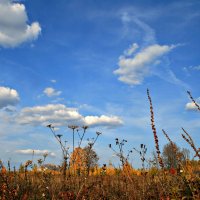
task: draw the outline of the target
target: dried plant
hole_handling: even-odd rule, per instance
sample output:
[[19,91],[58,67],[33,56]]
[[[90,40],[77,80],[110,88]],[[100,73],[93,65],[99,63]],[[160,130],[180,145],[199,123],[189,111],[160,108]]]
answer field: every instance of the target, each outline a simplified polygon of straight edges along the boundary
[[[102,167],[95,164],[90,172],[90,165],[86,162],[88,172],[87,176],[78,176],[71,174],[71,168],[68,170],[60,171],[57,166],[53,168],[47,167],[53,164],[45,164],[45,169],[41,171],[38,167],[33,168],[33,158],[20,166],[19,170],[12,170],[10,160],[6,166],[0,159],[0,200],[13,200],[20,199],[24,200],[33,199],[56,199],[61,200],[102,199],[115,200],[120,199],[127,200],[150,199],[168,200],[171,199],[200,199],[199,181],[200,161],[194,160],[188,160],[185,164],[185,169],[181,170],[179,174],[172,170],[158,170],[164,167],[161,160],[156,130],[154,122],[154,116],[151,98],[148,89],[147,94],[150,102],[151,122],[157,153],[154,156],[158,158],[160,166],[156,166],[145,168],[145,162],[149,162],[145,158],[147,150],[146,145],[140,143],[140,150],[134,148],[126,153],[125,149],[126,139],[120,140],[116,137],[114,149],[110,143],[109,146],[120,159],[122,167],[115,167],[111,164],[107,165],[105,162]],[[96,136],[88,140],[88,145],[83,149],[81,148],[88,126],[78,127],[74,125],[69,127],[73,132],[73,149],[76,157],[76,152],[83,152],[86,160],[94,157],[90,156],[86,157],[91,153],[96,142],[101,133],[96,131]],[[69,150],[66,146],[66,141],[63,142],[63,136],[60,134],[56,134],[54,127],[51,124],[46,127],[50,128],[54,136],[58,142],[63,153],[64,163],[68,165]],[[128,163],[129,157],[133,150],[137,151],[140,155],[143,171],[135,169]],[[200,151],[195,145],[190,135],[182,128],[183,132],[182,136],[195,152],[197,157],[199,157]],[[174,149],[175,144],[164,130],[162,130],[167,139]],[[46,158],[47,154],[44,154],[42,159],[39,158],[37,166],[41,167]],[[75,136],[79,137],[77,149],[75,146]],[[80,157],[76,161],[81,163],[86,161]],[[63,179],[63,172],[70,175]],[[174,153],[179,150],[173,149]],[[176,161],[180,157],[175,157]]]
[[154,136],[154,138],[156,150],[158,161],[161,168],[164,169],[164,165],[160,154],[161,154],[159,147],[159,143],[157,134],[156,129],[154,122],[154,115],[152,101],[150,96],[149,89],[147,89],[147,94],[149,101],[150,105],[151,121],[151,125]]
[[117,138],[115,138],[115,144],[118,148],[119,149],[118,151],[113,148],[111,144],[109,144],[109,148],[111,148],[117,157],[118,156],[120,159],[120,161],[122,165],[122,168],[128,161],[128,159],[130,155],[131,152],[132,154],[132,150],[128,151],[128,153],[129,154],[125,155],[123,147],[124,147],[125,143],[127,143],[127,140],[123,139],[121,141]]
[[75,130],[79,128],[77,125],[69,125],[68,128],[72,129],[73,137],[73,151],[74,153],[75,143],[74,145],[75,141]]
[[195,153],[195,157],[198,157],[200,160],[200,147],[198,150],[194,144],[193,140],[186,130],[183,128],[182,129],[186,135],[182,134],[183,139],[190,145],[196,154]]
[[149,163],[148,162],[148,160],[147,162],[145,157],[147,152],[147,148],[145,144],[141,144],[140,146],[140,150],[135,149],[137,148],[133,148],[140,156],[140,158],[142,162],[142,169],[144,172],[145,168],[145,162]]
[[193,102],[199,111],[200,111],[200,107],[196,102],[192,96],[190,91],[187,91],[188,94],[190,98]]
[[58,142],[60,144],[61,152],[62,150],[63,160],[63,176],[65,180],[66,176],[66,171],[68,164],[68,160],[70,156],[69,155],[69,149],[70,148],[66,147],[66,140],[64,145],[63,143],[62,138],[62,135],[60,134],[56,134],[55,129],[54,125],[53,127],[52,124],[50,124],[46,126],[51,130],[51,131],[53,134],[55,138]]
[[164,134],[171,145],[173,151],[176,157],[176,159],[178,163],[178,168],[179,168],[181,164],[181,160],[179,154],[177,152],[177,148],[174,142],[170,139],[168,135],[165,131],[166,130],[162,129],[163,134]]

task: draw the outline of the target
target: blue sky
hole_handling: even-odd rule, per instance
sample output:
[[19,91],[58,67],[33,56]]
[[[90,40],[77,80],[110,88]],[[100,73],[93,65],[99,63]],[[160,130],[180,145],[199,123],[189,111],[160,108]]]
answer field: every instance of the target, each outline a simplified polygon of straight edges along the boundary
[[[46,161],[59,164],[61,160],[61,153],[59,147],[50,131],[44,126],[51,123],[58,128],[57,133],[63,134],[71,149],[71,131],[65,127],[71,124],[90,125],[86,138],[94,138],[96,130],[103,133],[96,144],[95,149],[99,155],[101,164],[110,161],[117,163],[117,159],[108,147],[108,143],[114,143],[116,137],[129,140],[125,149],[137,148],[142,143],[147,145],[149,158],[154,148],[154,143],[150,123],[149,102],[145,91],[149,87],[154,107],[155,121],[161,148],[167,141],[160,130],[165,129],[173,140],[181,147],[190,148],[181,137],[181,127],[185,128],[192,136],[197,147],[200,145],[199,133],[200,123],[199,113],[188,97],[186,91],[190,90],[196,101],[200,103],[200,91],[199,87],[200,71],[199,48],[200,40],[200,2],[196,0],[186,1],[116,1],[66,0],[52,1],[28,0],[18,1],[0,0],[0,140],[0,157],[5,163],[9,158],[14,165],[31,158],[28,149],[38,150],[35,160],[46,150],[52,155]],[[140,167],[140,161],[138,155],[134,153],[131,157],[132,166]]]

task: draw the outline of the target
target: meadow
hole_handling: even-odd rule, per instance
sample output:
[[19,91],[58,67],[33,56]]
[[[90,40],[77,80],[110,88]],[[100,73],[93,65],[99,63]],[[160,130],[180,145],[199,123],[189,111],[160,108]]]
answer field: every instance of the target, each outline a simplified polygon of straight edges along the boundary
[[[77,147],[73,144],[73,152],[71,155],[62,140],[62,135],[56,135],[54,128],[51,124],[47,126],[52,132],[60,147],[63,157],[63,162],[61,166],[57,166],[52,164],[46,164],[45,160],[48,155],[46,154],[38,160],[37,164],[30,160],[21,165],[19,169],[11,168],[9,163],[0,162],[0,200],[13,200],[17,199],[26,200],[40,199],[65,200],[115,200],[119,199],[130,200],[157,200],[200,199],[200,149],[196,145],[189,133],[184,129],[182,129],[182,138],[188,145],[188,146],[195,154],[194,158],[190,159],[186,156],[187,152],[179,149],[176,144],[172,141],[167,133],[163,130],[163,135],[168,141],[165,153],[160,150],[156,127],[154,120],[153,103],[149,91],[147,89],[147,94],[150,106],[150,117],[154,142],[155,140],[155,155],[151,160],[146,158],[146,153],[147,149],[144,144],[140,144],[140,149],[131,149],[126,156],[124,152],[124,147],[127,141],[125,139],[121,140],[117,138],[114,139],[114,144],[108,144],[108,147],[118,156],[120,163],[120,167],[115,167],[110,163],[103,164],[103,166],[98,166],[98,157],[95,152],[94,145],[101,135],[100,131],[96,133],[96,138],[89,142],[85,148],[80,148],[88,126],[82,126],[82,133],[78,132],[79,138],[79,142]],[[129,162],[129,155],[135,150],[140,155],[141,163],[141,169],[134,169]],[[200,112],[200,108],[193,98],[190,92],[187,93],[197,108]],[[68,127],[74,132],[78,130],[78,126],[74,125]]]

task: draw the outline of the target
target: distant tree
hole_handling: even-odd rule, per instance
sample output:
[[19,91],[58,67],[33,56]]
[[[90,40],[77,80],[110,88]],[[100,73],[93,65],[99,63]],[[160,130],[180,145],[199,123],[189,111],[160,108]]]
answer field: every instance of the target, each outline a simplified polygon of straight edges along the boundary
[[152,158],[151,163],[153,166],[154,167],[159,168],[159,162],[157,156],[157,154],[154,150],[152,153]]
[[182,151],[174,142],[173,144],[169,143],[167,144],[163,147],[163,151],[162,155],[164,163],[167,168],[177,168],[179,163],[178,163],[179,161],[183,163],[185,163],[188,158],[189,160],[189,153],[190,153],[188,149],[183,148]]
[[85,153],[83,149],[79,147],[78,147],[76,148],[75,148],[73,153],[71,154],[70,159],[70,165],[72,169],[74,169],[75,172],[76,170],[79,175],[81,170],[82,171],[83,170],[85,165],[84,162],[85,157]]
[[94,150],[89,146],[87,146],[82,150],[84,150],[85,156],[84,155],[84,160],[86,171],[86,172],[89,176],[90,169],[91,169],[95,168],[98,164],[99,157],[98,156]]
[[89,175],[90,170],[94,168],[98,165],[98,162],[99,158],[96,153],[91,147],[92,146],[87,146],[84,148],[79,148],[81,147],[75,148],[75,149],[73,153],[71,154],[70,161],[71,168],[72,168],[79,174],[82,172],[80,171],[84,171]]
[[174,142],[173,145],[170,143],[169,143],[167,144],[163,147],[163,151],[162,155],[164,163],[164,165],[168,168],[172,168],[170,167],[176,168],[178,164],[177,156],[180,152],[180,149]]
[[190,153],[189,149],[185,148],[182,148],[182,159],[184,163],[188,160],[190,160]]

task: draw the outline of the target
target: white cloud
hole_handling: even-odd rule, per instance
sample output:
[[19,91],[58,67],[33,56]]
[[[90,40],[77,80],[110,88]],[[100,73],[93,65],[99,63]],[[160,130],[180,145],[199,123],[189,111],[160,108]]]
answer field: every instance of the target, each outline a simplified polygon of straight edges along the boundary
[[189,66],[188,68],[191,70],[200,71],[200,65],[196,65],[198,66]]
[[52,83],[56,83],[57,81],[54,79],[51,80]]
[[61,91],[57,91],[53,88],[49,87],[47,88],[45,88],[43,92],[46,94],[44,95],[47,95],[49,97],[55,96],[59,96],[62,92]]
[[16,105],[19,101],[19,99],[20,99],[18,94],[16,90],[6,87],[0,87],[0,109],[5,107],[8,106]]
[[[159,44],[150,45],[143,49],[140,49],[140,51],[134,54],[134,51],[138,48],[138,44],[133,44],[132,48],[128,49],[121,57],[120,55],[118,66],[119,64],[119,69],[115,70],[113,74],[119,75],[119,80],[128,84],[133,85],[138,85],[142,83],[145,77],[150,75],[151,73],[151,67],[159,64],[161,57],[177,46],[173,45],[170,46],[166,45],[157,45]],[[128,58],[127,53],[127,51],[129,56]]]
[[195,66],[183,67],[182,69],[185,73],[187,76],[191,76],[191,71],[200,71],[200,65],[197,65]]
[[[188,102],[190,103],[187,103],[185,107],[187,111],[188,110],[192,110],[197,111],[198,109],[196,105],[192,102]],[[196,102],[199,106],[200,106],[200,103]],[[200,98],[199,99],[200,101]]]
[[1,0],[0,3],[0,46],[7,47],[15,47],[26,41],[31,41],[37,39],[39,34],[40,34],[41,30],[40,24],[37,22],[33,22],[31,25],[27,24],[28,19],[25,6],[24,5],[19,3],[15,3],[10,0]]
[[35,126],[45,126],[50,123],[54,125],[55,126],[66,126],[72,124],[82,125],[97,126],[114,127],[122,125],[122,121],[119,117],[113,116],[109,117],[104,115],[100,116],[85,116],[85,117],[80,114],[76,108],[69,108],[62,104],[50,104],[43,106],[27,107],[21,110],[21,111],[17,117],[16,116],[16,121],[20,124],[27,124]]
[[48,154],[48,156],[55,157],[56,156],[55,153],[52,152],[48,150],[38,150],[28,149],[25,149],[21,150],[16,150],[15,152],[20,154],[27,155],[33,155],[33,151],[34,153],[34,155],[43,156],[44,154]]
[[124,51],[124,55],[129,56],[131,56],[139,47],[137,43],[133,43],[130,47],[130,48]]
[[123,122],[119,117],[113,116],[109,117],[104,115],[99,116],[101,117],[95,116],[86,116],[84,119],[86,125],[91,126],[114,126],[112,127],[118,126],[123,124]]
[[64,105],[60,104],[50,104],[43,106],[27,107],[21,110],[21,111],[19,115],[18,122],[21,124],[41,125],[47,125],[48,123],[52,123],[57,126],[66,125],[67,122],[76,121],[80,121],[81,117],[81,115],[73,108],[68,108]]

